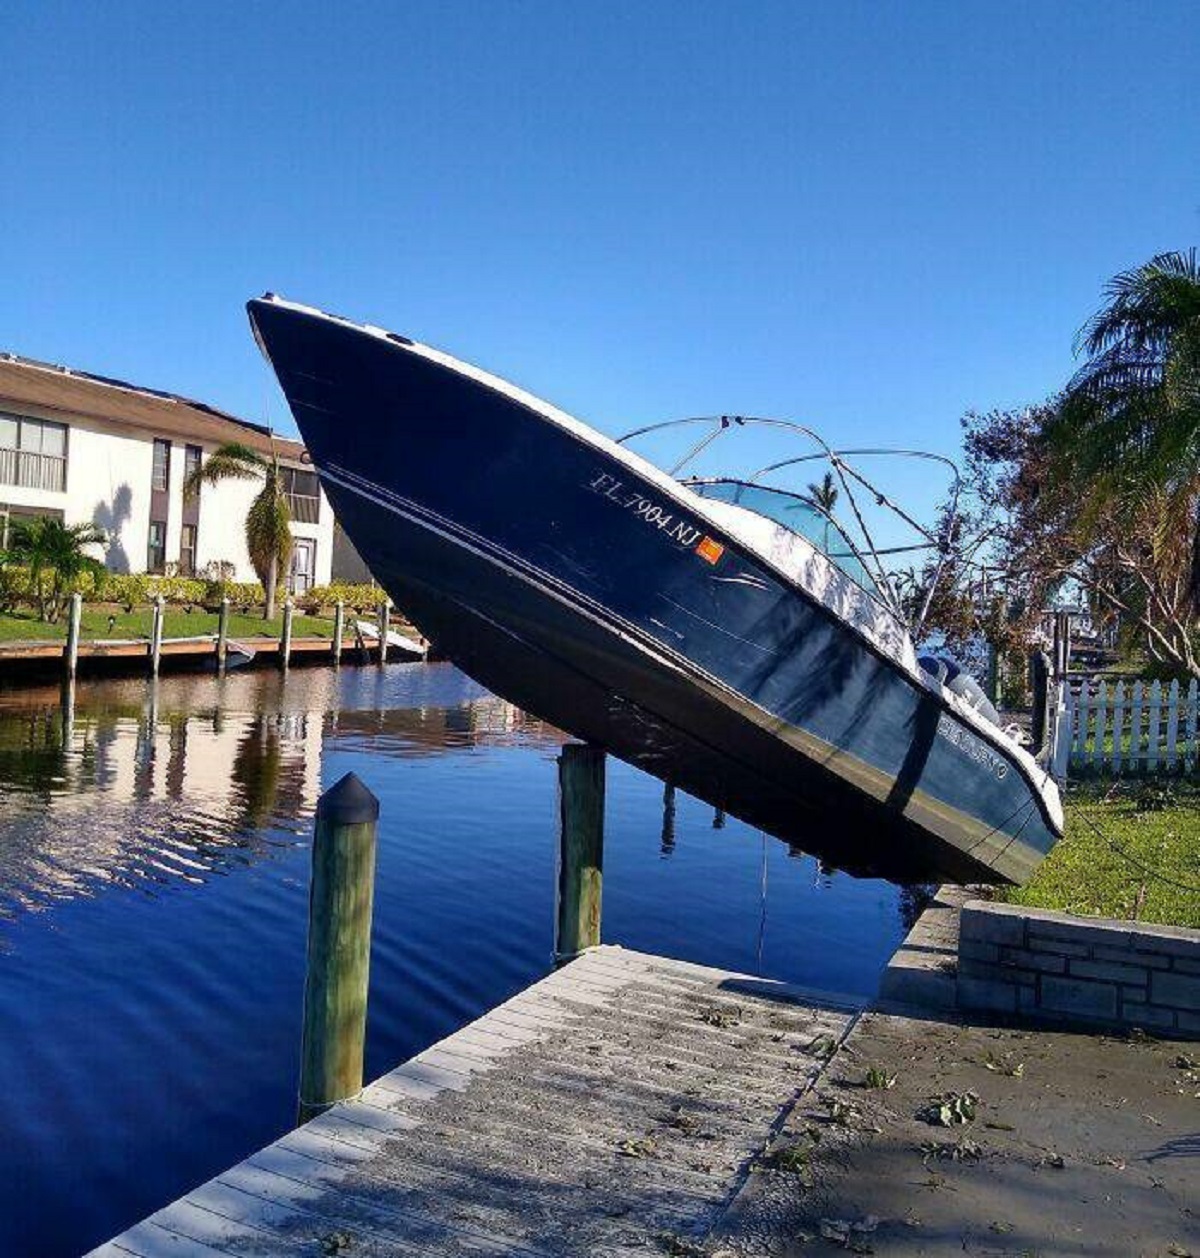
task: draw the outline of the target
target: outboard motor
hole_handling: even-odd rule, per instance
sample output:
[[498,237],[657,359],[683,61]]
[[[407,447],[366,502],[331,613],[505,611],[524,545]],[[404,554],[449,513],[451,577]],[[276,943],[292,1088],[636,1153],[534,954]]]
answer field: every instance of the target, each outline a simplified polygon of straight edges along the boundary
[[918,660],[919,666],[948,690],[966,700],[969,705],[995,725],[1000,726],[999,714],[980,685],[953,660],[941,657],[921,656]]

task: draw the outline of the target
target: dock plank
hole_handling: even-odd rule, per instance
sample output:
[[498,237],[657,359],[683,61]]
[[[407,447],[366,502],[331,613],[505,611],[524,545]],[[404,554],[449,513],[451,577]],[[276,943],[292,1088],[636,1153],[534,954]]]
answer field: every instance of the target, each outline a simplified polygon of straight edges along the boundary
[[604,946],[594,949],[373,1082],[361,1093],[219,1175],[92,1253],[91,1258],[197,1258],[314,1252],[344,1243],[356,1255],[543,1258],[644,1253],[665,1234],[697,1240],[713,1229],[781,1121],[825,1069],[828,1041],[841,1042],[860,1010],[855,1002],[736,973]]

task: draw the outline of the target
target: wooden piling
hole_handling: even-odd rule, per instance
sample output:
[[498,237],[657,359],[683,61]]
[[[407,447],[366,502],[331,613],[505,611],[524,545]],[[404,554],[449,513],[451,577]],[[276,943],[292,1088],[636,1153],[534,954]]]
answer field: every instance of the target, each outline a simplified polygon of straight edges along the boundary
[[76,592],[71,595],[69,602],[67,637],[64,653],[64,667],[65,677],[68,683],[73,682],[76,676],[81,627],[82,597],[80,593]]
[[335,605],[332,656],[335,665],[340,664],[342,649],[342,640],[344,632],[344,617],[345,609],[343,600],[339,599]]
[[377,617],[379,636],[379,661],[381,665],[386,663],[388,650],[388,636],[390,629],[390,612],[388,603],[386,600],[379,605]]
[[357,1095],[362,1088],[376,844],[379,801],[357,776],[350,772],[322,796],[317,805],[313,846],[298,1115],[298,1124],[306,1122],[339,1101]]
[[289,665],[290,661],[294,607],[292,599],[288,598],[284,603],[279,655],[280,666],[285,672]]
[[220,606],[217,643],[216,648],[218,674],[224,674],[227,664],[228,636],[228,626],[230,603],[228,596],[222,598]]
[[600,944],[605,786],[605,754],[602,749],[588,744],[567,743],[559,758],[559,854],[555,962],[558,966],[572,959],[585,949]]
[[1002,674],[1002,661],[998,646],[993,642],[987,642],[987,666],[985,686],[985,692],[989,701],[998,708],[1001,698]]
[[162,594],[154,596],[153,615],[149,653],[151,675],[157,677],[159,673],[163,632],[164,608],[164,600]]
[[1051,684],[1052,670],[1051,662],[1044,651],[1039,648],[1030,653],[1030,681],[1033,701],[1031,718],[1032,750],[1035,756],[1046,747],[1049,741],[1052,718]]

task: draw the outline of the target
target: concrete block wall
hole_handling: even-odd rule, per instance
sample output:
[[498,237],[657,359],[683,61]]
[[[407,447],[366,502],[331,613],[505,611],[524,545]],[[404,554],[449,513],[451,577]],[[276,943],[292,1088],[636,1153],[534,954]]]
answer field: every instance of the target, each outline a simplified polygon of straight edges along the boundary
[[1200,931],[1130,922],[1083,919],[1064,914],[977,900],[966,903],[961,912],[958,959],[957,1002],[960,1009],[1018,1014],[1047,1021],[1118,1029],[1138,1027],[1155,1034],[1191,1038],[1200,1037]]

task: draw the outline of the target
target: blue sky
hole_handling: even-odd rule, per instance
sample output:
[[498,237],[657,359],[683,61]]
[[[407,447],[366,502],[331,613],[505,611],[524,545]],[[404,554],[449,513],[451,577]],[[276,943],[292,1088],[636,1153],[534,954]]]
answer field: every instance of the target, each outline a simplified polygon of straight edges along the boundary
[[1071,339],[1114,272],[1200,236],[1200,7],[1193,3],[832,3],[478,0],[472,3],[10,3],[0,15],[0,176],[0,347],[184,393],[290,430],[290,417],[248,335],[242,303],[265,288],[420,338],[508,377],[611,433],[672,416],[727,411],[784,415],[811,421],[840,444],[916,444],[953,453],[962,411],[1037,401],[1072,371]]

